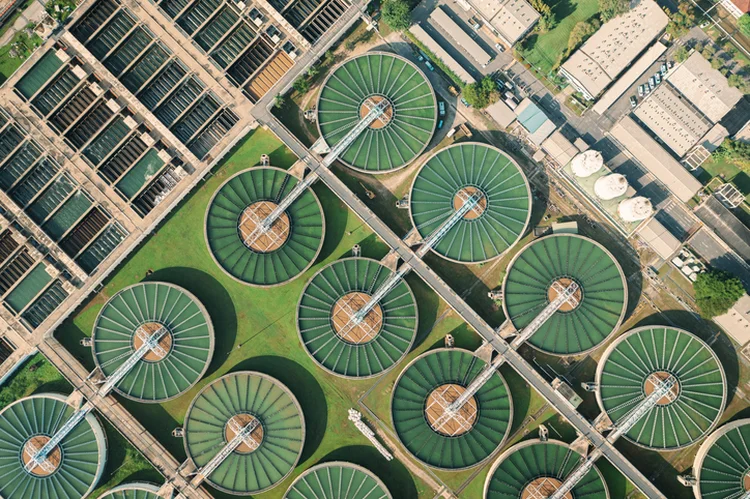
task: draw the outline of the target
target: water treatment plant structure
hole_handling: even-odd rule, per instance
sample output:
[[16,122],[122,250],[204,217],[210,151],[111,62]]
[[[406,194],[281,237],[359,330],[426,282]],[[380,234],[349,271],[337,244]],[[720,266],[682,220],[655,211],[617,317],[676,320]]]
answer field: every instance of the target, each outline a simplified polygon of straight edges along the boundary
[[[360,139],[361,133],[400,118],[389,98],[370,98],[359,110],[359,119],[348,118],[349,131],[337,143],[319,149],[330,151],[322,163],[267,114],[271,97],[265,89],[276,78],[286,86],[305,67],[288,64],[290,59],[313,63],[316,42],[323,40],[338,16],[354,19],[345,0],[322,2],[257,3],[260,8],[216,2],[188,2],[128,3],[84,0],[71,18],[70,29],[64,28],[31,57],[26,68],[38,67],[34,77],[21,83],[19,72],[1,89],[10,123],[23,139],[11,139],[6,154],[12,156],[25,147],[20,166],[49,182],[29,195],[22,178],[13,178],[0,195],[0,202],[10,204],[8,228],[35,235],[21,244],[32,257],[21,277],[28,276],[16,294],[11,287],[2,299],[13,311],[2,310],[21,332],[37,329],[37,345],[67,376],[75,381],[77,361],[65,351],[54,352],[55,340],[40,337],[85,297],[202,177],[223,154],[257,120],[270,126],[300,158],[309,174],[297,177],[296,192],[302,197],[314,180],[320,179],[365,221],[403,262],[357,311],[347,315],[344,333],[357,328],[383,303],[382,298],[402,283],[405,273],[414,271],[499,353],[492,363],[479,364],[465,380],[465,388],[433,422],[439,428],[451,427],[466,410],[461,395],[469,402],[491,388],[497,378],[496,367],[506,362],[561,412],[595,449],[609,460],[650,497],[661,497],[657,490],[578,413],[559,396],[514,349],[533,338],[549,319],[581,305],[587,290],[574,279],[549,285],[555,294],[529,324],[516,329],[512,346],[458,297],[421,259],[430,249],[451,259],[450,237],[460,230],[469,235],[482,223],[468,228],[463,221],[494,209],[489,186],[461,185],[449,202],[456,204],[440,224],[424,231],[421,246],[415,251],[394,234],[327,168],[338,158],[345,159],[355,141],[363,149],[381,151],[376,139]],[[250,422],[224,425],[237,430],[232,438],[220,434],[217,441],[230,441],[235,448],[196,459],[195,482],[221,478],[213,474],[237,448],[259,444],[254,436],[259,427]],[[188,487],[156,440],[147,445],[139,425],[130,415],[122,431],[173,480],[176,488],[204,498],[202,489]],[[244,249],[276,237],[275,227],[298,197],[289,191],[263,219],[255,221],[242,241]],[[110,419],[112,409],[127,414],[109,397],[90,396],[88,379],[81,387],[92,404]],[[455,260],[477,262],[494,257],[479,232],[468,240],[482,240],[478,252],[461,250]],[[144,355],[166,353],[163,333],[156,329],[145,343]],[[655,381],[650,404],[676,385],[669,377]],[[104,233],[113,249],[85,252]],[[49,159],[26,155],[36,145],[41,154],[50,155],[59,168],[48,169]],[[56,255],[56,262],[36,271],[47,255]],[[57,275],[46,271],[61,261],[66,268]],[[248,53],[232,53],[232,49],[247,41]],[[65,96],[58,102],[49,99],[60,92]],[[276,52],[269,53],[268,45],[276,43]],[[289,279],[301,270],[290,268]],[[158,185],[149,183],[152,178],[162,179]],[[525,233],[526,226],[509,231]],[[35,205],[46,193],[45,202]],[[84,265],[96,266],[87,272]]]

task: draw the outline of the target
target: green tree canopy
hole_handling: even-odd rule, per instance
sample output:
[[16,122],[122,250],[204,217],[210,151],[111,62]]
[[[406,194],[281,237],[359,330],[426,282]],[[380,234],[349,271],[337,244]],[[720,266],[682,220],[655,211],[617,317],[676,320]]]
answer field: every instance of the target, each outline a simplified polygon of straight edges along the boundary
[[726,313],[729,309],[737,300],[746,293],[740,279],[726,272],[718,270],[712,270],[698,275],[697,280],[693,284],[697,304],[702,315],[707,318],[711,318]]
[[410,10],[409,6],[405,0],[386,0],[382,6],[382,18],[384,22],[393,29],[399,31],[405,30],[411,25]]
[[676,12],[670,14],[671,19],[665,31],[674,39],[680,38],[688,32],[690,28],[695,25],[696,17],[694,8],[692,4],[685,0],[679,1],[677,13]]
[[744,35],[750,36],[750,14],[746,13],[738,19],[738,24],[739,28]]
[[676,61],[679,62],[684,62],[689,57],[689,53],[685,46],[680,46],[674,51],[673,55]]
[[750,172],[750,144],[737,140],[726,138],[722,143],[711,155],[715,158],[723,159],[734,164],[738,167],[747,172]]
[[629,0],[599,0],[599,9],[602,22],[606,22],[629,10]]
[[463,98],[471,105],[479,109],[485,108],[490,104],[496,101],[499,97],[499,93],[492,78],[490,76],[486,76],[480,81],[464,86],[463,91]]

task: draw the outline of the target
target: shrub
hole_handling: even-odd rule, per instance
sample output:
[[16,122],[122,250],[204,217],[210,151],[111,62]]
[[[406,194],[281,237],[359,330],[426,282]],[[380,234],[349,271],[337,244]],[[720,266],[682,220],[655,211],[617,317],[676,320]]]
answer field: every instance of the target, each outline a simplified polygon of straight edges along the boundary
[[386,0],[383,4],[381,13],[383,21],[394,30],[401,31],[405,30],[411,25],[410,8],[405,0]]
[[696,298],[696,302],[702,315],[709,319],[727,312],[734,304],[737,300],[746,293],[740,279],[726,272],[718,270],[711,270],[705,273],[699,274],[697,279],[693,285]]

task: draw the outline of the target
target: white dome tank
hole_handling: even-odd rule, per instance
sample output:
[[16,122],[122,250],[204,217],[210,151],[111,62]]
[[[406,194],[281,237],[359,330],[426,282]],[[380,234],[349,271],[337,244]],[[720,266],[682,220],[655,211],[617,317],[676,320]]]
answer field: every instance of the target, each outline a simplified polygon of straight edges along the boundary
[[600,178],[595,182],[594,191],[597,197],[603,200],[611,200],[624,195],[628,187],[627,179],[622,174],[610,174]]
[[631,222],[635,222],[643,220],[649,217],[653,212],[653,208],[650,199],[640,196],[623,200],[619,205],[618,210],[619,215],[624,221]]
[[571,163],[571,167],[574,174],[578,177],[583,178],[588,177],[599,171],[603,167],[604,163],[601,152],[595,150],[589,149],[574,158]]

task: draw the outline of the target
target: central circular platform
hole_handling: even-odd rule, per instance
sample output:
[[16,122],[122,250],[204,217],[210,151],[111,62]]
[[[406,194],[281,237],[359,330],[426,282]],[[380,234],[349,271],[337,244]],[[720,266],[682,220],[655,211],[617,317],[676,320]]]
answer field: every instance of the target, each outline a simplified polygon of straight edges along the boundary
[[146,339],[163,328],[168,331],[158,341],[159,348],[149,349],[117,384],[114,389],[123,396],[140,402],[159,403],[179,396],[198,382],[205,372],[212,358],[214,346],[214,333],[212,323],[207,311],[196,297],[183,288],[164,282],[142,282],[123,289],[110,298],[100,311],[93,328],[92,340],[92,351],[95,363],[106,377],[111,376],[121,366],[141,347]]
[[[48,476],[57,471],[61,463],[61,449],[57,445],[47,456],[45,466],[41,465],[36,466],[30,470],[31,474],[38,477],[43,477]],[[27,440],[23,448],[22,459],[24,467],[28,465],[33,455],[44,447],[52,438],[45,435],[36,435]]]
[[332,70],[322,86],[317,103],[317,123],[320,136],[331,149],[346,137],[370,111],[369,99],[376,104],[386,99],[392,105],[357,137],[338,157],[339,161],[351,168],[368,173],[386,173],[405,167],[420,155],[430,142],[437,122],[437,105],[433,89],[425,75],[418,67],[406,59],[395,54],[382,52],[368,52],[345,61]]
[[269,231],[259,237],[254,232],[259,223],[278,206],[279,202],[293,190],[300,180],[284,170],[272,167],[256,167],[236,173],[228,179],[217,189],[206,210],[205,227],[205,238],[212,258],[228,275],[239,282],[254,286],[275,286],[283,284],[297,277],[312,265],[321,249],[325,232],[325,223],[322,208],[314,191],[308,187],[293,201],[275,222]]
[[553,287],[556,282],[564,289],[574,281],[580,286],[574,295],[578,300],[578,306],[566,305],[551,316],[526,342],[534,348],[553,355],[579,355],[595,349],[617,330],[625,314],[627,302],[627,286],[621,267],[609,251],[596,241],[576,234],[556,234],[537,239],[522,248],[509,264],[503,284],[503,308],[505,315],[517,330],[521,330],[533,321],[558,294]]
[[380,116],[372,122],[369,126],[370,129],[381,129],[387,126],[392,121],[394,114],[394,106],[386,96],[374,94],[365,99],[360,107],[359,115],[361,119],[365,119],[371,110],[382,102],[388,102],[388,106]]
[[304,445],[305,435],[304,417],[298,402],[289,389],[276,379],[262,373],[250,371],[239,371],[221,377],[204,387],[192,401],[185,417],[184,429],[185,433],[184,444],[186,453],[198,469],[204,466],[236,435],[229,424],[231,419],[243,427],[256,417],[261,425],[251,434],[259,445],[253,450],[244,443],[237,451],[231,453],[206,480],[214,487],[229,494],[244,495],[260,493],[277,485],[291,473],[299,460]]
[[35,467],[30,471],[26,471],[26,466],[36,452],[42,448],[75,413],[76,408],[66,402],[67,396],[51,393],[42,393],[19,399],[4,408],[0,412],[0,459],[2,466],[0,477],[0,497],[7,499],[68,498],[88,497],[99,481],[106,466],[107,456],[107,442],[104,430],[93,412],[86,415],[58,444],[47,457],[45,465]]
[[[672,375],[668,372],[664,371],[657,371],[649,374],[644,383],[644,393],[646,397],[651,395],[659,384],[667,380]],[[668,405],[678,398],[680,391],[680,385],[678,380],[671,388],[669,392],[657,401],[657,405],[662,406]]]
[[244,209],[238,223],[238,230],[243,243],[252,250],[262,253],[266,253],[276,251],[286,242],[289,237],[291,228],[288,214],[286,212],[281,214],[278,219],[274,221],[270,228],[264,232],[258,231],[262,221],[271,214],[278,204],[270,201],[259,201],[251,204]]
[[263,428],[257,418],[250,414],[242,413],[231,417],[225,428],[225,438],[227,442],[231,441],[237,434],[239,430],[252,423],[258,420],[258,426],[254,428],[250,435],[250,439],[255,442],[255,447],[245,441],[238,446],[234,451],[240,454],[248,454],[256,450],[262,442],[264,433]]
[[671,373],[678,381],[677,389],[659,401],[658,405],[650,409],[624,437],[640,446],[661,451],[671,451],[691,445],[708,434],[718,422],[723,412],[727,396],[726,379],[722,365],[718,357],[708,345],[696,336],[684,330],[660,326],[645,326],[624,333],[608,346],[597,366],[596,379],[598,404],[616,426],[653,390],[656,379],[666,379]]
[[324,267],[313,276],[304,289],[297,307],[297,328],[301,342],[308,353],[319,366],[331,373],[339,376],[360,379],[378,375],[390,369],[402,359],[411,348],[416,335],[418,320],[418,310],[415,298],[406,280],[402,280],[386,294],[360,324],[356,325],[350,322],[351,315],[361,308],[392,274],[391,270],[375,260],[356,257],[338,260]]
[[158,349],[150,349],[141,359],[149,362],[157,362],[163,359],[171,350],[173,342],[172,334],[161,324],[157,322],[146,322],[137,328],[136,333],[133,337],[133,349],[137,350],[142,347],[145,342],[152,336],[163,329],[166,330],[158,341]]
[[460,189],[454,197],[453,200],[453,207],[455,211],[459,211],[470,198],[477,193],[481,193],[482,197],[471,210],[464,214],[463,217],[466,220],[473,220],[480,217],[486,210],[487,206],[487,196],[478,188],[472,186],[468,186]]
[[[561,277],[554,280],[553,284],[548,289],[547,296],[548,302],[553,302],[560,294],[563,291],[575,281],[573,279],[565,277]],[[570,300],[566,301],[558,310],[560,312],[569,312],[579,307],[583,297],[583,291],[579,284],[579,288],[573,293],[572,298],[576,301],[572,302]]]
[[452,421],[457,432],[451,436],[444,425],[439,432],[433,426],[439,416],[438,406],[433,413],[432,402],[437,402],[436,395],[446,391],[449,398],[461,393],[484,368],[487,364],[471,352],[456,348],[446,349],[442,348],[429,351],[415,358],[402,372],[396,382],[392,391],[391,410],[393,424],[400,442],[416,459],[431,467],[448,470],[456,470],[468,468],[478,465],[490,457],[505,442],[513,416],[512,401],[506,382],[497,370],[468,402],[469,406],[463,413],[470,419],[470,429],[462,428],[458,421]]
[[750,419],[740,419],[725,424],[706,439],[701,445],[695,457],[693,468],[693,473],[697,479],[693,489],[696,499],[704,499],[740,497],[744,493],[750,489],[750,428]]
[[440,386],[434,389],[428,396],[425,409],[425,414],[430,425],[434,431],[449,436],[454,436],[461,435],[470,431],[477,419],[478,414],[477,411],[478,407],[476,399],[472,396],[459,410],[456,415],[445,418],[445,410],[448,406],[459,398],[467,389],[463,386],[449,383]]
[[285,494],[284,499],[392,499],[392,496],[383,482],[372,472],[360,466],[346,462],[335,461],[316,465],[304,472],[294,481]]
[[415,177],[409,195],[409,207],[412,224],[423,240],[456,219],[457,212],[474,193],[481,191],[483,195],[476,205],[452,226],[432,248],[435,253],[447,259],[460,263],[479,263],[499,257],[517,242],[526,230],[531,212],[531,196],[527,179],[515,161],[497,147],[471,142],[455,144],[435,152],[428,158]]
[[[583,457],[566,444],[555,440],[541,441],[536,439],[521,442],[504,451],[491,467],[486,479],[484,489],[484,499],[502,499],[507,498],[530,499],[545,499],[551,496],[571,473],[575,471]],[[594,465],[563,498],[568,499],[583,498],[610,499],[606,483],[598,467]]]
[[[543,477],[534,478],[523,490],[520,496],[520,499],[545,499],[552,496],[560,487],[562,485],[562,481],[554,477]],[[572,493],[568,492],[563,497],[563,499],[574,499]]]
[[352,316],[364,306],[370,299],[370,295],[362,292],[350,292],[341,297],[335,302],[332,313],[332,322],[333,328],[337,335],[343,340],[349,343],[357,345],[369,342],[375,339],[380,332],[383,322],[383,313],[382,308],[379,303],[373,307],[359,323],[352,323]]

